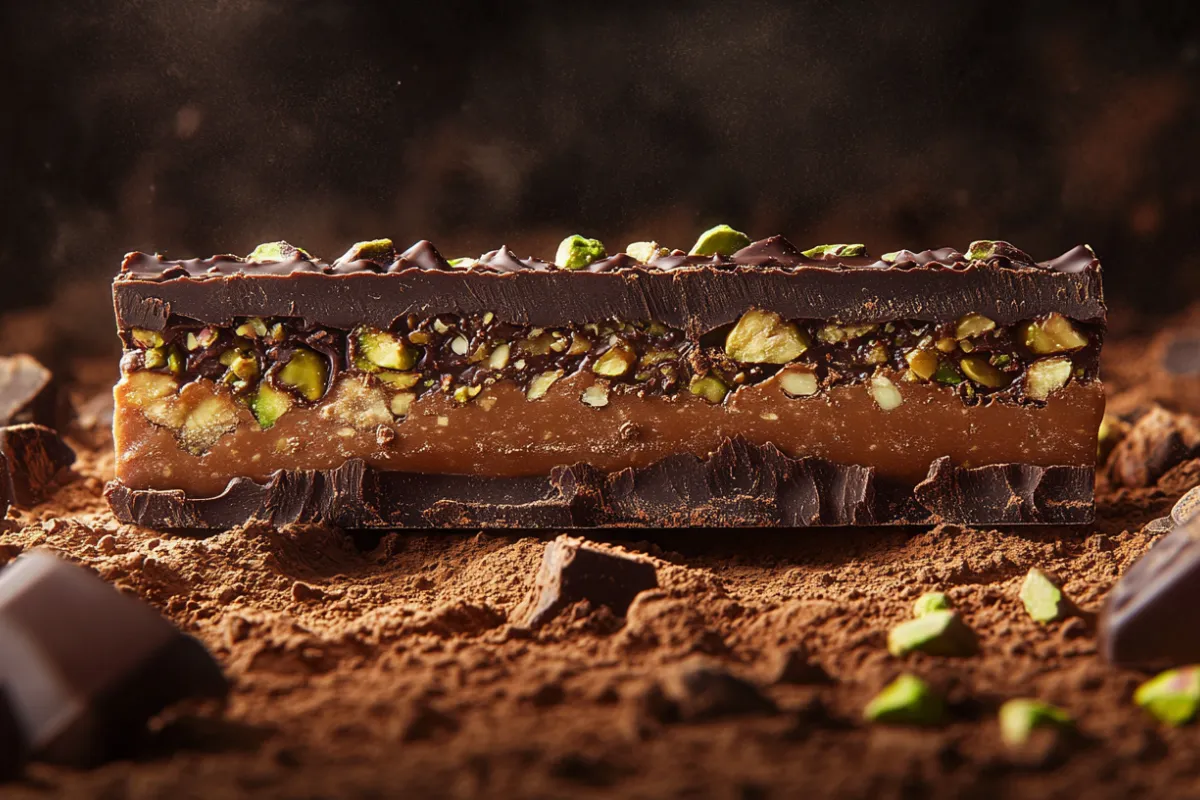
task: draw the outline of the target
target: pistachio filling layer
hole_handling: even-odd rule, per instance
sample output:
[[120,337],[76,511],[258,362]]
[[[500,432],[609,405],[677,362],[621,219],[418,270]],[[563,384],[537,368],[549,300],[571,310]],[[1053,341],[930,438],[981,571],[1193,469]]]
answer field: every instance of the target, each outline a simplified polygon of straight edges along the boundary
[[1037,405],[1071,382],[1095,379],[1100,330],[1055,314],[1003,328],[977,313],[943,324],[907,321],[860,325],[810,320],[785,320],[770,311],[750,309],[734,324],[695,338],[657,322],[612,321],[552,329],[513,325],[493,316],[411,318],[387,331],[363,327],[350,331],[308,326],[292,318],[244,319],[227,328],[176,323],[163,331],[137,329],[121,332],[126,347],[122,371],[167,376],[174,388],[202,378],[228,386],[233,400],[249,408],[261,427],[268,428],[293,408],[311,406],[326,397],[342,373],[368,377],[388,395],[388,412],[400,419],[427,395],[443,393],[459,403],[486,402],[490,387],[500,381],[518,384],[529,400],[538,400],[559,380],[583,371],[598,379],[578,398],[586,407],[603,408],[614,393],[666,397],[688,392],[715,404],[725,403],[733,390],[778,376],[779,385],[792,397],[810,397],[841,385],[866,384],[883,409],[894,403],[896,383],[931,383],[948,387],[967,405],[986,397],[1002,402]]

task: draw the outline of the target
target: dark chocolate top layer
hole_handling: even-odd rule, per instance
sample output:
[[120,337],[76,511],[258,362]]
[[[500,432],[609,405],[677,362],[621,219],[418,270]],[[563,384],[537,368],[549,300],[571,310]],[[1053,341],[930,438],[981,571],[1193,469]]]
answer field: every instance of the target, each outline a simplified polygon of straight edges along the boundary
[[699,333],[733,322],[751,306],[771,310],[786,318],[833,319],[846,323],[896,320],[948,321],[970,312],[981,313],[1004,325],[1054,312],[1089,323],[1105,321],[1100,264],[1091,249],[1082,245],[1051,261],[1037,263],[1013,246],[998,242],[984,258],[971,259],[956,250],[899,251],[879,259],[830,255],[807,257],[783,237],[775,236],[751,244],[729,256],[694,256],[675,250],[646,264],[623,253],[602,258],[577,271],[566,270],[539,259],[519,258],[504,246],[460,266],[451,266],[429,241],[419,242],[400,254],[390,250],[371,259],[340,259],[329,265],[297,249],[281,260],[253,261],[230,255],[175,261],[141,253],[128,254],[113,285],[119,326],[162,330],[173,315],[219,326],[247,316],[298,316],[311,323],[346,328],[361,324],[384,328],[409,315],[492,313],[514,323],[548,326],[612,319],[653,320]]

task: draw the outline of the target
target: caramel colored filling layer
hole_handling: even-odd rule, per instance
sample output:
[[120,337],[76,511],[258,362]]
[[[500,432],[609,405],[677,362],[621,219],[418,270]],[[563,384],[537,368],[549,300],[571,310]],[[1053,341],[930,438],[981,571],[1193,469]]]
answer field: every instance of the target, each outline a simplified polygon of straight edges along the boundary
[[[816,456],[842,463],[874,466],[880,477],[915,483],[925,477],[931,461],[948,455],[957,466],[1011,463],[1090,466],[1094,463],[1097,431],[1104,407],[1103,388],[1098,382],[1070,383],[1039,406],[990,403],[967,406],[945,386],[896,382],[903,402],[885,412],[864,385],[839,386],[808,398],[791,398],[782,391],[776,377],[738,390],[720,406],[688,394],[672,397],[640,397],[631,393],[612,393],[603,407],[582,405],[579,397],[597,379],[584,371],[556,382],[542,398],[530,402],[521,388],[507,381],[494,384],[478,400],[462,405],[439,393],[418,400],[404,419],[394,420],[388,411],[387,396],[369,377],[346,376],[318,406],[293,408],[268,429],[261,429],[247,408],[224,402],[229,390],[203,379],[187,385],[180,396],[183,407],[146,414],[146,401],[126,376],[115,389],[117,476],[132,488],[180,489],[192,496],[214,496],[235,476],[264,480],[277,470],[332,469],[355,457],[381,469],[432,474],[459,474],[498,477],[546,475],[556,466],[583,462],[605,471],[646,466],[677,453],[709,454],[723,439],[740,435],[757,444],[772,443],[793,457]],[[197,436],[177,427],[188,412],[209,403],[225,409],[198,449]]]

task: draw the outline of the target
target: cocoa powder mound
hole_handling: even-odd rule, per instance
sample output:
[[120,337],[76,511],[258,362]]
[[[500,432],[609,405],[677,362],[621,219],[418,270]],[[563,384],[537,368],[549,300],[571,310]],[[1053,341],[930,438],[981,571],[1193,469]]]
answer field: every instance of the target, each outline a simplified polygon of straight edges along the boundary
[[[1136,463],[1150,439],[1117,444],[1099,487],[1097,522],[1086,528],[973,528],[616,532],[592,544],[653,562],[659,587],[638,593],[624,615],[580,599],[533,631],[508,623],[534,586],[545,544],[555,537],[483,533],[358,535],[319,527],[237,529],[200,539],[115,524],[100,495],[114,462],[104,437],[79,436],[73,481],[31,511],[11,511],[0,535],[0,564],[35,546],[51,548],[152,604],[211,648],[235,686],[223,717],[177,714],[159,719],[151,749],[136,760],[80,772],[36,764],[3,791],[12,798],[618,796],[1067,797],[1170,796],[1195,786],[1194,730],[1162,728],[1130,702],[1144,674],[1111,668],[1099,658],[1090,613],[1098,611],[1114,582],[1160,535],[1142,528],[1200,480],[1200,461],[1180,452],[1151,469]],[[930,590],[944,591],[979,638],[980,654],[971,658],[891,657],[885,648],[888,629],[911,617],[913,600]],[[1157,404],[1170,417],[1147,434],[1196,424],[1170,397],[1178,379],[1133,358],[1147,343],[1129,338],[1108,348],[1113,409],[1135,422]],[[998,706],[1012,697],[1036,697],[1069,710],[1082,734],[1073,746],[1033,757],[1004,749],[996,720]],[[919,674],[947,699],[948,723],[933,729],[891,728],[862,722],[862,708],[880,688],[904,670]],[[1056,575],[1084,615],[1042,626],[1027,617],[1017,593],[1032,566]],[[96,387],[72,387],[83,398]]]

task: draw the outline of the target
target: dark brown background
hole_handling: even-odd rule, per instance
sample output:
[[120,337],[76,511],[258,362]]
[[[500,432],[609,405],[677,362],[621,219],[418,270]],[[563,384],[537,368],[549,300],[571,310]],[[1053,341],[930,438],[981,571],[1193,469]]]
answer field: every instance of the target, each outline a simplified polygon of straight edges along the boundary
[[726,2],[480,3],[446,0],[422,4],[263,0],[18,2],[0,2],[0,268],[7,282],[2,307],[45,303],[81,275],[100,287],[127,249],[159,250],[180,256],[249,251],[260,240],[286,238],[330,258],[356,239],[387,235],[405,243],[427,236],[451,258],[508,243],[521,251],[549,255],[558,239],[574,230],[598,236],[615,248],[639,237],[685,246],[706,226],[725,220],[758,236],[781,231],[800,244],[865,240],[874,252],[1004,237],[1045,259],[1082,240],[1093,244],[1107,263],[1110,301],[1181,305],[1200,287],[1193,237],[1198,218],[1200,5],[1190,0],[1082,3],[1078,10],[1051,3]]

